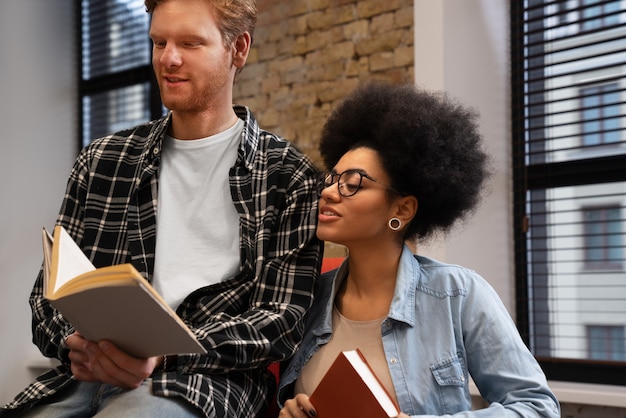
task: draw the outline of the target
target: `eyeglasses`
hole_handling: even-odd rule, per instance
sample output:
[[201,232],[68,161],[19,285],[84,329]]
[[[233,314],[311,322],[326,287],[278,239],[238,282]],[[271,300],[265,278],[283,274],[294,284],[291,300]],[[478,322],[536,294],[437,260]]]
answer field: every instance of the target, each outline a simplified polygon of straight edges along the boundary
[[[355,195],[358,191],[360,189],[363,178],[366,178],[374,182],[378,181],[370,176],[360,171],[354,169],[350,169],[338,174],[336,173],[328,172],[320,173],[317,186],[317,193],[319,197],[324,189],[337,183],[339,192],[341,196],[348,197]],[[394,191],[390,187],[385,189]]]

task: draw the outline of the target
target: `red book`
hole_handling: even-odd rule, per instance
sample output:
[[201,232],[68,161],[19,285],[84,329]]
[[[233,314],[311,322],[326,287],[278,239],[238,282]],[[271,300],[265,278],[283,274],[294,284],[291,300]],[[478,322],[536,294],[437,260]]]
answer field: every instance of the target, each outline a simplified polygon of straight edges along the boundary
[[350,418],[396,418],[400,413],[399,408],[392,397],[386,390],[359,349],[341,352],[326,373],[316,388],[310,396],[310,401],[315,407],[318,418],[331,418],[335,417]]

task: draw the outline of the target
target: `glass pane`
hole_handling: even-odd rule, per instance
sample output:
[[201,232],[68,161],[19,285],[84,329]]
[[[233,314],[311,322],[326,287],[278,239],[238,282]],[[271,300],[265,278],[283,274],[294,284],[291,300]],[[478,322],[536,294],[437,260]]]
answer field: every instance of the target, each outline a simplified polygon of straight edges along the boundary
[[112,90],[102,93],[83,97],[83,146],[87,145],[93,139],[146,122],[150,119],[149,104],[149,83],[145,83]]
[[[531,165],[626,154],[626,73],[623,69],[626,64],[626,2],[600,2],[593,0],[586,0],[583,4],[576,2],[558,3],[559,9],[553,2],[544,7],[544,17],[541,21],[544,31],[541,38],[528,36],[525,40],[525,68],[527,89],[526,138],[528,154],[527,161]],[[584,25],[593,25],[595,30],[590,33]],[[591,19],[581,25],[582,19]],[[620,23],[608,25],[607,21]],[[568,16],[566,20],[557,17]]]
[[82,34],[83,68],[82,77],[86,80],[99,76],[125,70],[131,68],[149,64],[151,47],[148,34],[149,16],[145,9],[144,0],[82,0]]
[[[626,222],[626,182],[563,187],[528,192],[529,231],[527,237],[529,286],[530,296],[529,307],[532,317],[531,346],[537,355],[562,358],[583,359],[594,357],[590,354],[595,352],[593,338],[587,335],[590,326],[600,324],[626,324]],[[624,356],[623,346],[618,354]]]

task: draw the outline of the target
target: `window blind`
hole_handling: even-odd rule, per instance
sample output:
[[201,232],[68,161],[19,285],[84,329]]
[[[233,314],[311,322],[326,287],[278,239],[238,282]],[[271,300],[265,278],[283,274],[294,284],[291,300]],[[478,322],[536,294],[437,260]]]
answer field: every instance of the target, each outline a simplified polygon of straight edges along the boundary
[[80,128],[81,148],[95,138],[124,129],[160,116],[163,112],[151,67],[151,43],[148,35],[149,15],[146,13],[143,0],[81,0],[80,27],[80,38],[81,46],[79,91],[81,97]]
[[550,379],[609,384],[626,385],[626,25],[626,4],[621,1],[581,0],[511,0],[512,97],[515,249],[517,318],[520,331]]

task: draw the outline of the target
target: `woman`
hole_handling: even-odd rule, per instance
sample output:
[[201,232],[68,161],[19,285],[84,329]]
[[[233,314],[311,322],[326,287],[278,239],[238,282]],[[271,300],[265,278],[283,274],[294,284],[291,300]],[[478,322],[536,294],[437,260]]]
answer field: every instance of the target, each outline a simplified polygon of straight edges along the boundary
[[[494,290],[483,278],[469,269],[414,255],[405,244],[406,240],[422,241],[450,230],[456,222],[466,218],[477,205],[484,182],[488,175],[488,158],[482,150],[476,113],[444,96],[418,89],[410,85],[397,86],[378,82],[361,86],[333,112],[323,129],[320,148],[325,165],[333,170],[322,175],[317,235],[320,239],[345,245],[350,253],[340,268],[320,278],[314,307],[309,313],[306,336],[299,350],[283,373],[278,394],[280,417],[316,417],[315,407],[308,398],[340,351],[359,348],[401,409],[401,416],[559,417],[559,407],[538,364],[521,339],[511,318]],[[471,376],[489,407],[479,412],[473,411],[469,386]]]

